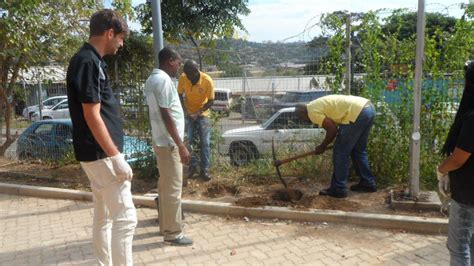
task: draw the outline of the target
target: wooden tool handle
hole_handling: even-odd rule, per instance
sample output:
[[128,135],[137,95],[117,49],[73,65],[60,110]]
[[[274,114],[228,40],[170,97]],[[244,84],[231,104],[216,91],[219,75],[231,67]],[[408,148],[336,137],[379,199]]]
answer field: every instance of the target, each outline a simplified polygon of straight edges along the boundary
[[[284,159],[275,161],[274,165],[275,164],[277,166],[293,161],[297,159],[303,158],[308,156],[315,155],[315,151],[313,150],[308,152],[307,152],[297,155]],[[328,145],[325,150],[327,150],[333,148],[333,145]]]
[[279,165],[284,164],[292,161],[298,159],[313,155],[315,154],[315,151],[313,150],[302,154],[296,155],[285,159],[279,160]]

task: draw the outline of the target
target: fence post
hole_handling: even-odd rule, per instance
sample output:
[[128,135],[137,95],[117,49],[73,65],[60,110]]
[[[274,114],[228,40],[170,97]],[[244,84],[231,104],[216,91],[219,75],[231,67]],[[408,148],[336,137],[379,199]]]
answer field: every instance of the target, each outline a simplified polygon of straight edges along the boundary
[[39,116],[39,120],[42,120],[42,111],[43,107],[42,100],[42,86],[41,77],[41,73],[38,73],[38,96]]
[[246,71],[244,68],[243,72],[242,85],[242,95],[243,101],[241,101],[241,119],[243,125],[245,122],[244,114],[245,110],[246,94]]
[[22,78],[22,86],[24,91],[25,99],[25,105],[28,117],[29,119],[29,109],[28,98],[26,88],[26,84],[24,78]]
[[347,15],[346,24],[346,94],[351,94],[351,15],[350,11]]
[[273,80],[272,82],[272,113],[276,112],[275,111],[274,108],[275,92],[275,84]]
[[413,132],[411,136],[410,155],[410,198],[417,199],[419,195],[419,185],[420,163],[420,121],[421,99],[422,79],[423,69],[422,71],[424,48],[425,24],[425,4],[424,0],[419,0],[418,3],[417,31],[416,48],[415,73],[414,100]]

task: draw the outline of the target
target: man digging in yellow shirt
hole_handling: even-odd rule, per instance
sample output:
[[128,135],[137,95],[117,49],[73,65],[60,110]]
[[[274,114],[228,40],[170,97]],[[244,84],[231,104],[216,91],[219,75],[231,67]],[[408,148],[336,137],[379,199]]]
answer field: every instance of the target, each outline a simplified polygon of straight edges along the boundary
[[[185,113],[186,121],[187,135],[189,143],[189,150],[192,154],[192,148],[196,141],[196,133],[198,137],[200,145],[200,164],[201,178],[208,182],[211,178],[209,172],[211,155],[210,146],[211,126],[208,117],[210,113],[209,109],[212,105],[214,101],[214,87],[212,79],[206,74],[200,71],[196,62],[192,60],[187,60],[184,65],[183,70],[184,73],[180,76],[178,84],[178,93],[182,102],[183,108]],[[193,154],[187,178],[192,178],[197,169],[197,158]]]
[[360,176],[360,182],[350,187],[351,191],[366,192],[377,192],[375,179],[370,170],[367,154],[367,146],[369,133],[374,121],[375,111],[373,104],[367,99],[361,97],[349,95],[328,95],[317,99],[305,105],[297,105],[295,111],[302,120],[310,121],[326,130],[326,136],[322,143],[316,147],[316,154],[322,154],[330,143],[336,138],[333,151],[333,173],[330,187],[319,192],[320,195],[342,198],[347,197],[348,192],[347,187],[347,181],[349,174],[349,161],[351,156],[356,173]]

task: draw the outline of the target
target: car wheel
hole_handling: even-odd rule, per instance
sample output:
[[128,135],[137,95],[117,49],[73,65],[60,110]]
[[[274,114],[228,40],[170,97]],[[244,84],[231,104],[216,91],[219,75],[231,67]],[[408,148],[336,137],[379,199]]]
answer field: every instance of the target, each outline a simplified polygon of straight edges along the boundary
[[257,157],[257,153],[256,149],[254,145],[250,143],[237,143],[233,145],[232,144],[230,151],[230,160],[232,165],[237,166],[241,166],[247,164],[251,161],[255,160]]
[[42,120],[46,120],[53,119],[51,117],[47,116],[46,116],[42,118],[44,119]]

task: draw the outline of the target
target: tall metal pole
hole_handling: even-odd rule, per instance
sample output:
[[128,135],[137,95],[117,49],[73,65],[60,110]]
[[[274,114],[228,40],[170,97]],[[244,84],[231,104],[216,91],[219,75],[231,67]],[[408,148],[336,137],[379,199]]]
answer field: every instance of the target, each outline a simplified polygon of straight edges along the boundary
[[411,137],[410,156],[410,197],[416,200],[419,196],[420,152],[420,118],[421,96],[423,67],[424,47],[425,25],[425,4],[424,0],[418,0],[418,7],[417,30],[416,54],[415,69],[414,103],[413,132]]
[[38,96],[39,104],[38,102],[39,112],[39,120],[43,120],[42,111],[43,107],[42,98],[42,87],[41,74],[42,73],[38,72]]
[[154,65],[157,69],[159,66],[158,55],[160,50],[163,49],[164,45],[163,36],[162,26],[161,11],[161,0],[149,0],[147,1],[151,1],[152,13],[152,18],[153,34],[154,46],[153,44],[154,50],[154,61],[155,63]]
[[[246,71],[244,68],[243,72],[242,87],[242,96],[244,100],[244,101],[241,102],[241,121],[243,125],[245,122],[245,120],[244,113],[248,111],[246,109],[245,111],[246,101],[248,100],[246,96]],[[252,106],[253,108],[253,105]]]
[[350,11],[347,15],[346,22],[346,90],[345,94],[351,94],[351,14]]
[[27,112],[26,110],[26,112],[28,116],[29,119],[29,105],[28,101],[29,95],[27,94],[26,87],[26,83],[24,78],[22,78],[22,85],[25,97],[25,103]]

